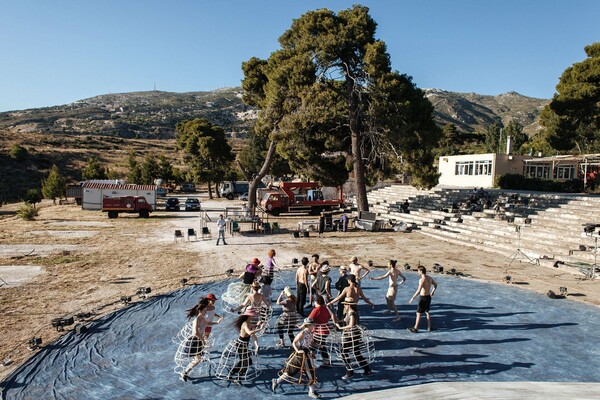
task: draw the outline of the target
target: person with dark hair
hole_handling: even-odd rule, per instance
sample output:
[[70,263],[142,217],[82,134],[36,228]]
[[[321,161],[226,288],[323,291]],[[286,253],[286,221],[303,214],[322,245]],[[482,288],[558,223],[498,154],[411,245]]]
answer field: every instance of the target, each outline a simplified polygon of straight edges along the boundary
[[297,297],[296,310],[301,317],[306,317],[304,309],[306,301],[307,296],[308,280],[308,267],[309,261],[307,257],[302,257],[301,264],[298,268],[296,273],[295,280],[297,292]]
[[188,322],[182,330],[184,338],[180,344],[176,354],[176,362],[178,359],[191,358],[190,362],[180,374],[180,379],[186,382],[189,380],[188,373],[197,365],[203,361],[204,355],[205,330],[208,324],[205,318],[205,311],[209,303],[209,299],[203,297],[196,305],[187,311],[187,318],[191,323],[191,330]]
[[328,308],[326,307],[324,297],[317,293],[315,307],[308,316],[308,318],[313,320],[315,324],[314,331],[314,340],[311,346],[314,350],[318,350],[321,354],[322,360],[323,362],[321,366],[326,368],[331,365],[329,352],[327,346],[327,339],[331,332],[328,323],[331,318],[331,314]]
[[366,339],[363,331],[358,325],[358,318],[357,303],[352,297],[346,297],[343,303],[345,306],[345,318],[342,324],[335,322],[338,329],[342,330],[341,349],[341,353],[346,369],[346,374],[341,378],[344,380],[350,380],[354,375],[354,368],[363,368],[365,377],[373,374],[368,361],[363,354],[363,350],[368,351],[366,344]]
[[413,333],[417,333],[422,313],[424,312],[426,315],[428,331],[431,331],[430,306],[431,302],[431,298],[434,294],[437,288],[437,282],[432,278],[426,274],[426,268],[423,266],[418,266],[418,270],[421,277],[420,278],[419,285],[416,291],[409,301],[409,305],[413,301],[416,296],[420,294],[420,297],[416,313],[416,319],[414,327],[409,327],[408,330]]
[[308,395],[312,398],[319,398],[322,396],[315,391],[316,387],[317,379],[314,366],[312,360],[313,356],[310,350],[310,345],[313,341],[314,322],[311,318],[306,318],[300,327],[300,331],[294,338],[292,345],[294,351],[288,358],[284,367],[280,372],[280,376],[276,379],[272,379],[271,384],[272,391],[276,392],[277,388],[284,382],[299,385],[308,385]]
[[263,328],[260,326],[253,326],[252,319],[257,316],[255,310],[248,310],[238,317],[233,324],[239,332],[239,338],[231,341],[223,352],[222,359],[229,359],[230,353],[236,353],[236,363],[226,376],[226,379],[238,383],[245,380],[248,369],[252,364],[252,359],[248,344],[251,337]]
[[[345,288],[349,286],[348,277],[347,273],[348,269],[346,265],[342,265],[339,269],[340,275],[337,282],[336,281],[335,287],[339,295]],[[343,319],[344,312],[343,314],[344,307],[342,303],[343,299],[340,299],[337,304],[337,315],[336,313],[338,319]]]
[[219,219],[217,221],[217,226],[218,238],[216,244],[218,246],[221,239],[222,239],[224,245],[228,245],[227,244],[225,240],[225,233],[227,221],[224,219],[223,214],[219,215]]
[[384,275],[377,277],[371,277],[370,280],[380,280],[388,278],[388,287],[386,295],[387,309],[386,314],[390,314],[393,309],[395,315],[395,320],[399,322],[400,318],[397,308],[395,304],[395,300],[397,295],[397,289],[398,285],[397,281],[400,276],[403,281],[399,284],[403,284],[406,280],[406,278],[396,267],[397,260],[390,260],[388,263],[388,271]]
[[324,233],[326,221],[325,220],[325,213],[323,212],[321,212],[319,218],[319,224],[318,237],[322,238]]
[[348,298],[352,298],[354,302],[358,303],[359,298],[361,298],[374,309],[375,306],[364,294],[361,288],[357,286],[356,276],[352,274],[348,275],[348,280],[349,286],[342,290],[342,292],[334,299],[328,302],[326,306],[330,306],[335,303],[343,299]]
[[[205,310],[205,318],[207,322],[207,325],[205,329],[205,339],[209,336],[212,330],[212,326],[215,324],[220,324],[224,317],[216,313],[215,303],[218,299],[213,293],[209,293],[206,298],[208,300],[208,304]],[[216,316],[218,318],[216,322],[212,322]]]
[[281,305],[283,310],[282,314],[277,319],[276,327],[277,333],[280,339],[276,346],[280,348],[285,345],[284,337],[284,333],[287,333],[292,343],[294,339],[294,330],[296,325],[300,319],[299,315],[296,311],[296,298],[292,293],[290,287],[285,287],[277,299],[277,304]]

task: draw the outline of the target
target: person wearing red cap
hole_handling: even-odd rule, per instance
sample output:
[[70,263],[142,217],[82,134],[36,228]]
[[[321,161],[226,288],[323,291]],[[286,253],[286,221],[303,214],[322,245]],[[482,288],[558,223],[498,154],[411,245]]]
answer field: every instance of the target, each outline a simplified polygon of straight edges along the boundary
[[193,368],[204,360],[206,356],[204,346],[205,344],[204,333],[207,322],[205,318],[205,312],[209,302],[208,298],[202,298],[195,306],[187,311],[187,318],[191,323],[191,327],[188,323],[182,330],[184,338],[177,351],[176,358],[186,359],[190,360],[186,368],[180,373],[180,379],[186,382],[189,380],[188,374]]
[[[205,309],[205,319],[207,323],[204,333],[207,339],[212,330],[212,325],[221,323],[223,316],[218,315],[215,311],[215,302],[219,299],[213,294],[211,293],[206,296],[206,298],[208,301],[208,305]],[[216,316],[218,318],[216,322],[212,322]]]

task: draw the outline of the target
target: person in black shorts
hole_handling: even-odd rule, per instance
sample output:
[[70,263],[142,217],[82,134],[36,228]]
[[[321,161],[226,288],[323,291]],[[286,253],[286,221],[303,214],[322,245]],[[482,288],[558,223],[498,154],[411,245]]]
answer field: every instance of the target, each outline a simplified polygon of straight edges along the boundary
[[408,302],[410,304],[418,294],[420,297],[416,313],[416,319],[414,327],[409,327],[408,330],[413,333],[417,333],[422,313],[426,313],[428,331],[431,331],[431,321],[429,312],[430,310],[431,299],[437,288],[437,284],[435,280],[429,276],[426,275],[426,268],[423,266],[419,266],[418,269],[420,276],[419,286],[414,294]]

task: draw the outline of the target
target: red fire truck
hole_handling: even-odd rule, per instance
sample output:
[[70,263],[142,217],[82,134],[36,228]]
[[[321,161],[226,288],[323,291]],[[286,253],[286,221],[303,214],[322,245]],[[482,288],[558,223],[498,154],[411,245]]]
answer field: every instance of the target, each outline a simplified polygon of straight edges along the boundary
[[147,202],[145,197],[141,196],[123,196],[121,197],[104,197],[102,200],[102,212],[108,212],[108,218],[117,218],[119,213],[123,212],[128,213],[138,213],[141,218],[148,218],[150,213],[153,211],[152,206]]
[[335,189],[337,193],[334,199],[325,199],[323,192],[320,188],[318,183],[314,182],[280,182],[278,187],[273,187],[261,190],[260,200],[259,205],[268,213],[276,216],[282,213],[294,213],[292,212],[304,213],[308,212],[312,215],[317,215],[322,211],[330,211],[339,208],[344,205],[343,193],[341,187]]

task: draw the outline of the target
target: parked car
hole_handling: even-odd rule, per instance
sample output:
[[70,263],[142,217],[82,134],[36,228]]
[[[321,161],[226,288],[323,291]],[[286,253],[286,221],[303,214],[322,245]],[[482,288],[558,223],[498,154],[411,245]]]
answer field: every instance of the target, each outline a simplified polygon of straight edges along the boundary
[[243,193],[243,194],[239,196],[239,200],[245,201],[249,201],[248,200],[249,195],[248,192],[247,192]]
[[180,187],[181,192],[194,192],[196,191],[195,184],[193,183],[183,183]]
[[200,201],[196,198],[187,198],[185,202],[185,211],[198,211],[201,209],[200,205]]
[[180,209],[179,201],[177,198],[173,197],[169,198],[168,198],[165,205],[165,210],[168,211],[179,211]]
[[158,187],[156,191],[156,195],[160,197],[163,197],[167,195],[167,188],[163,187]]

